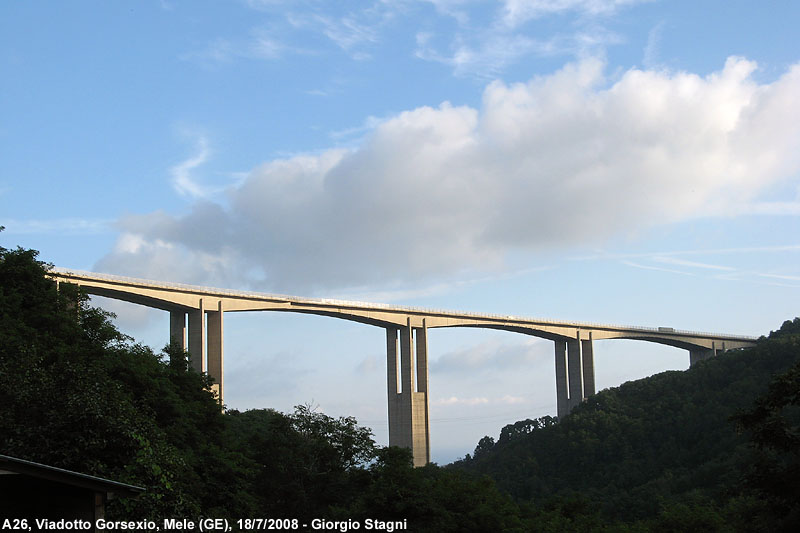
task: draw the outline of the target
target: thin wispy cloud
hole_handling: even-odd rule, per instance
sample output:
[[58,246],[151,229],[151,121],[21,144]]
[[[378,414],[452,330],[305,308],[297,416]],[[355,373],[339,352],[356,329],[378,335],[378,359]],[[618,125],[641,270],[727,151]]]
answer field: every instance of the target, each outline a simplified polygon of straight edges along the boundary
[[296,54],[308,53],[301,49],[289,47],[262,28],[255,28],[248,37],[231,39],[220,37],[216,38],[207,44],[204,48],[184,53],[179,58],[183,60],[196,62],[206,67],[214,68],[220,65],[242,59],[259,60],[276,60],[288,53]]
[[[424,60],[441,63],[452,67],[455,75],[489,79],[499,76],[510,66],[528,57],[549,57],[561,55],[574,57],[603,56],[607,48],[624,41],[607,23],[611,15],[621,10],[643,2],[640,0],[570,0],[550,1],[528,0],[507,0],[491,14],[488,23],[484,14],[472,17],[468,15],[469,4],[437,6],[438,11],[444,13],[454,12],[460,14],[455,18],[459,23],[457,30],[449,35],[435,35],[428,30],[417,32],[415,56]],[[545,26],[529,27],[531,23],[554,16],[568,16],[572,18],[572,29],[553,31]]]
[[620,262],[627,266],[634,268],[646,270],[650,270],[675,274],[681,275],[692,276],[693,274],[683,271],[650,265],[647,265],[627,260],[624,260]]
[[548,360],[552,355],[552,350],[550,344],[539,339],[531,338],[511,343],[494,338],[474,346],[443,354],[430,363],[430,372],[441,375],[467,373],[473,375],[479,372],[489,374],[505,372],[509,369],[522,368],[543,360]]
[[489,399],[485,397],[460,397],[452,396],[445,398],[441,398],[433,400],[432,404],[438,406],[454,406],[452,405],[469,406],[484,405],[489,404]]
[[588,255],[574,256],[569,259],[578,261],[593,260],[643,259],[654,259],[658,257],[689,256],[703,255],[738,254],[753,254],[795,252],[800,252],[800,244],[787,244],[785,245],[755,246],[728,248],[715,248],[661,251],[637,253],[624,253],[602,252]]
[[374,355],[370,355],[362,360],[356,367],[356,373],[361,374],[372,374],[384,371],[385,365],[384,359]]
[[[274,59],[297,51],[288,43],[297,42],[304,36],[313,38],[304,41],[317,43],[306,49],[306,53],[328,53],[320,38],[357,61],[373,59],[381,46],[387,46],[389,32],[405,25],[418,27],[415,49],[407,52],[420,59],[447,65],[458,75],[489,79],[499,76],[505,69],[526,57],[565,55],[574,57],[603,54],[606,48],[622,40],[607,23],[615,13],[638,4],[643,0],[561,0],[557,1],[509,0],[496,5],[479,2],[452,0],[430,0],[426,2],[410,3],[375,2],[356,6],[342,13],[323,3],[298,4],[283,2],[254,0],[245,4],[261,16],[269,15],[270,32],[265,36],[263,30],[254,30],[255,36],[245,40],[238,36],[221,36],[205,49],[184,56],[202,61],[225,62],[238,58]],[[531,30],[528,26],[533,22],[556,16],[567,16],[573,19],[573,31]]]
[[355,48],[363,44],[369,44],[377,42],[378,38],[378,34],[374,26],[367,24],[363,24],[352,17],[347,16],[337,19],[326,17],[317,17],[317,20],[323,28],[323,33],[338,46],[346,51],[351,51]]
[[654,0],[504,0],[502,12],[502,20],[507,26],[514,27],[521,25],[531,20],[553,15],[568,13],[573,13],[579,16],[587,17],[608,16],[626,7],[648,2]]
[[308,32],[325,37],[338,48],[346,53],[354,60],[363,60],[371,58],[371,48],[381,41],[383,28],[392,19],[395,11],[391,4],[378,3],[361,9],[355,9],[343,14],[332,14],[322,6],[301,10],[297,9],[288,11],[285,15],[285,19],[295,31]]
[[417,299],[454,293],[471,286],[503,280],[512,279],[528,275],[538,272],[544,272],[555,268],[548,265],[511,271],[504,271],[488,276],[470,277],[463,279],[452,279],[446,282],[435,283],[421,287],[409,288],[404,286],[393,289],[384,289],[379,291],[366,289],[360,290],[350,290],[343,292],[337,291],[338,297],[349,300],[371,302],[382,302],[387,303]]
[[364,120],[362,124],[358,126],[330,132],[330,136],[333,140],[340,141],[351,139],[358,139],[362,137],[366,134],[372,131],[389,118],[382,118],[370,116]]
[[[763,285],[777,285],[797,288],[797,284],[784,284],[764,281],[767,280],[800,281],[800,276],[791,274],[781,274],[761,272],[746,268],[740,268],[680,259],[674,256],[648,255],[639,256],[652,261],[656,264],[645,264],[624,259],[620,260],[621,264],[634,268],[687,276],[698,276],[712,279]],[[788,246],[777,246],[775,247],[731,249],[722,250],[721,253],[756,253],[760,254],[774,252],[800,252],[800,247]],[[685,267],[691,271],[686,271],[662,267],[657,264],[668,264]],[[709,255],[708,251],[703,255]]]
[[470,19],[469,8],[469,4],[473,2],[473,0],[424,0],[426,1],[434,6],[436,12],[445,16],[453,18],[457,23],[463,26],[468,24]]
[[703,269],[723,271],[733,271],[737,269],[732,267],[698,262],[685,260],[672,256],[656,256],[652,259],[657,262],[680,266]]
[[193,172],[207,161],[210,153],[208,142],[204,136],[197,136],[195,142],[195,153],[186,159],[177,164],[170,169],[174,189],[180,194],[192,198],[203,198],[209,195],[212,190],[200,184],[193,176]]
[[11,235],[96,235],[114,232],[115,220],[111,219],[90,219],[71,217],[67,218],[45,219],[28,219],[24,220],[14,219],[8,219],[0,221],[0,225],[5,226],[4,234]]
[[423,33],[417,34],[417,48],[414,55],[420,59],[441,63],[452,67],[456,76],[472,76],[485,79],[495,78],[511,64],[525,56],[532,55],[546,56],[561,50],[574,47],[563,42],[562,38],[555,37],[549,41],[540,41],[524,35],[508,35],[500,33],[488,32],[481,38],[472,37],[468,40],[458,39],[452,44],[450,52],[443,52],[431,43],[430,34]]
[[656,68],[659,64],[659,59],[662,37],[665,25],[665,21],[661,21],[652,28],[648,33],[648,38],[643,55],[642,64],[647,68]]

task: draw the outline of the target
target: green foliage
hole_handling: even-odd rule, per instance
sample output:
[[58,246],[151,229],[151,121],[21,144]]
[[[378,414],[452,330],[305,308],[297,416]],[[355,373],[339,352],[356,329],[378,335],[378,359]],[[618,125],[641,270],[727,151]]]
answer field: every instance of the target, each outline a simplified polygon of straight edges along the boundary
[[[473,457],[454,463],[453,467],[490,476],[519,502],[528,505],[538,525],[552,524],[552,530],[602,530],[613,528],[670,531],[698,530],[723,531],[732,523],[739,529],[753,529],[754,524],[769,523],[779,531],[784,518],[796,527],[800,513],[798,482],[800,478],[800,372],[796,363],[800,358],[800,320],[788,321],[755,348],[726,354],[702,362],[685,372],[667,372],[598,393],[557,424],[552,419],[526,420],[504,427],[496,444],[489,436],[480,440]],[[774,380],[767,395],[736,417],[741,431],[738,435],[730,417],[751,405],[765,391],[774,375],[795,364],[789,372]],[[746,435],[750,435],[757,453],[750,453]],[[767,522],[758,517],[771,513],[773,518]],[[744,488],[740,482],[744,472],[748,472]]]
[[[733,417],[738,429],[749,436],[752,449],[752,461],[746,473],[744,486],[746,494],[750,494],[763,505],[752,510],[757,522],[763,525],[765,530],[776,531],[796,531],[800,523],[800,436],[800,361],[774,379],[765,395],[759,397],[750,409],[741,411]],[[800,352],[800,335],[784,334],[772,334],[770,338],[784,347]],[[781,330],[796,326],[787,321]]]
[[410,450],[392,447],[379,450],[375,462],[370,466],[366,484],[349,507],[339,510],[339,517],[363,520],[376,517],[387,520],[406,520],[410,530],[421,532],[473,532],[498,531],[527,531],[519,508],[509,496],[500,493],[493,482],[487,477],[476,477],[461,471],[441,468],[435,465],[429,465],[423,468],[413,468]]
[[114,501],[110,511],[121,517],[197,516],[201,509],[210,509],[231,499],[243,489],[236,479],[224,481],[218,472],[236,471],[236,456],[222,449],[224,422],[218,404],[212,396],[209,379],[187,369],[185,365],[164,363],[164,355],[180,362],[186,355],[168,347],[164,354],[154,354],[149,348],[135,344],[112,325],[109,313],[89,306],[87,297],[70,284],[57,285],[45,276],[50,266],[37,260],[36,251],[0,248],[0,453],[146,487],[146,493],[135,499]]
[[774,339],[785,336],[792,335],[796,335],[800,334],[800,317],[795,317],[792,321],[788,320],[784,322],[779,330],[771,332],[769,338]]

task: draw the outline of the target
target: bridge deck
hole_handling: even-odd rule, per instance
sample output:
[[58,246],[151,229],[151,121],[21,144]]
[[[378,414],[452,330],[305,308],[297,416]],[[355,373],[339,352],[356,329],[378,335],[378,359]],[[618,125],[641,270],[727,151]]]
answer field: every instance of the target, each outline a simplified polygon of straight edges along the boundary
[[59,268],[51,270],[51,276],[58,281],[80,284],[89,294],[101,295],[168,310],[187,310],[200,308],[199,300],[204,298],[206,310],[221,300],[225,311],[250,311],[267,310],[316,314],[355,321],[383,327],[405,326],[410,318],[412,326],[433,328],[442,327],[479,327],[506,330],[552,338],[591,338],[595,339],[622,338],[647,340],[683,347],[690,345],[708,348],[711,341],[726,342],[729,349],[755,344],[756,337],[674,329],[670,327],[650,327],[569,321],[516,316],[425,308],[323,298],[314,298],[233,290],[157,281]]

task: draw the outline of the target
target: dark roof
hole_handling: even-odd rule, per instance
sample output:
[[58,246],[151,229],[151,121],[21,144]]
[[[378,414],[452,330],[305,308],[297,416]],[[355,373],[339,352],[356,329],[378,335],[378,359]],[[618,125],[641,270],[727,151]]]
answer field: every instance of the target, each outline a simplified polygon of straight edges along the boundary
[[145,491],[144,488],[59,468],[9,456],[0,455],[0,470],[21,474],[100,492],[114,493],[118,496],[132,496]]

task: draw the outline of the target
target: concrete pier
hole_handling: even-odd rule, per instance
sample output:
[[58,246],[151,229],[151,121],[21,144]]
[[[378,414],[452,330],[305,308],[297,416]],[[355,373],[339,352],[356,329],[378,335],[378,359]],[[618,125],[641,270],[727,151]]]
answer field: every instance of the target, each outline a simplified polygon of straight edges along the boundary
[[583,401],[583,364],[581,355],[581,344],[580,340],[569,340],[567,344],[568,376],[568,383],[569,399],[568,404],[570,412]]
[[[386,328],[387,340],[387,381],[389,436],[389,445],[410,448],[412,452],[414,466],[423,466],[430,462],[427,344],[427,327],[413,328],[409,319],[406,326],[398,328]],[[401,357],[398,362],[398,350]]]
[[199,299],[198,308],[190,310],[188,314],[188,349],[191,366],[198,372],[206,372],[205,350],[206,338],[205,308],[203,298]]
[[580,330],[574,339],[558,339],[554,340],[555,348],[555,364],[556,384],[557,414],[559,418],[565,416],[583,401],[595,393],[595,385],[592,334],[588,334],[589,339],[582,339]]
[[206,310],[202,299],[200,299],[199,309],[188,311],[189,323],[187,337],[187,313],[180,310],[170,310],[170,342],[177,343],[182,350],[187,350],[187,341],[191,367],[199,372],[207,372],[215,381],[212,388],[221,404],[223,399],[224,359],[223,355],[224,337],[224,316],[223,301],[217,301],[217,310]]
[[719,353],[726,351],[726,345],[725,341],[711,341],[711,348],[694,348],[689,350],[690,356],[690,367],[695,365],[699,361],[714,357]]
[[181,349],[185,351],[187,347],[186,331],[186,313],[183,311],[170,311],[170,341],[178,344]]
[[569,413],[570,409],[569,402],[567,371],[566,341],[562,340],[555,340],[555,364],[556,386],[557,408],[557,416],[561,418]]
[[588,340],[581,340],[582,361],[583,369],[583,398],[585,399],[595,394],[595,381],[594,368],[593,349],[592,334],[590,331]]
[[222,301],[218,302],[217,310],[213,311],[209,310],[207,314],[207,373],[215,380],[212,389],[215,393],[218,400],[222,403],[223,383],[223,320],[224,314]]

